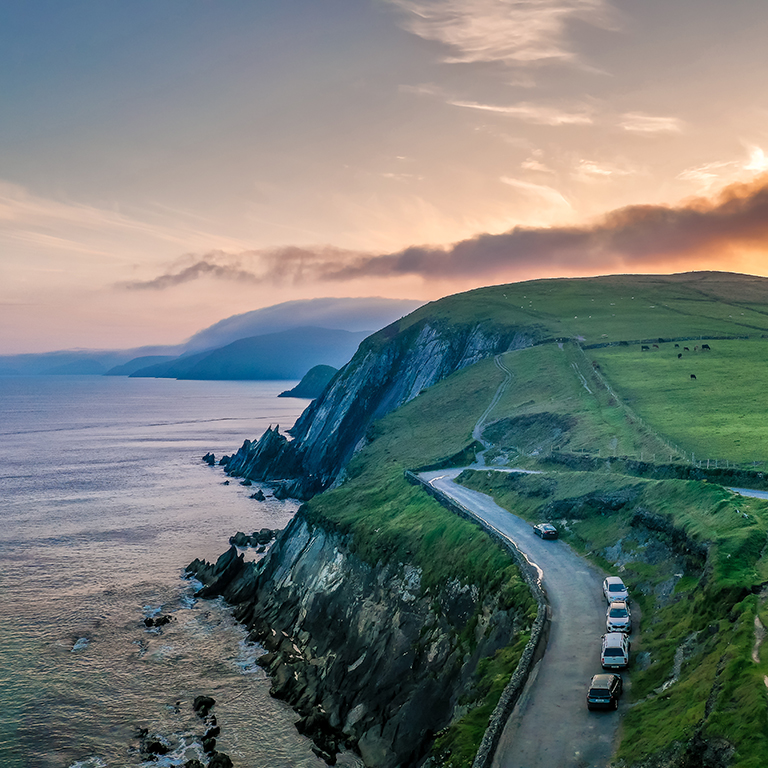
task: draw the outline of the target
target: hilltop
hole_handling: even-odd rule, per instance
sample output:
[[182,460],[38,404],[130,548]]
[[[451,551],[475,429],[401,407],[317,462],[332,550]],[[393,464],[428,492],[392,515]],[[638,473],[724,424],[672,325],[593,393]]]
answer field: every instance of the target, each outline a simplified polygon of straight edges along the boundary
[[[764,501],[739,497],[726,486],[764,487],[768,437],[761,418],[760,384],[768,356],[768,280],[723,272],[665,276],[618,276],[572,280],[546,280],[480,289],[431,303],[370,337],[293,427],[292,443],[271,429],[258,443],[247,442],[226,467],[231,474],[274,481],[281,489],[310,497],[299,517],[339,538],[348,554],[375,569],[415,567],[425,595],[453,578],[485,595],[494,593],[493,578],[473,568],[481,535],[404,480],[404,470],[470,464],[479,448],[472,430],[484,416],[485,460],[497,466],[525,466],[545,474],[524,480],[481,470],[464,474],[462,482],[494,495],[501,505],[532,521],[554,520],[570,544],[610,572],[621,572],[642,609],[643,623],[633,642],[632,690],[618,753],[623,765],[646,768],[710,766],[756,768],[768,760],[768,717],[763,680],[768,663],[759,628],[768,623],[768,510]],[[429,748],[436,765],[470,765],[493,706],[520,653],[490,659],[474,682],[478,702],[457,713]],[[471,652],[471,622],[481,622],[482,604],[455,630]],[[496,402],[493,397],[504,377],[492,358],[500,354],[513,379]]]

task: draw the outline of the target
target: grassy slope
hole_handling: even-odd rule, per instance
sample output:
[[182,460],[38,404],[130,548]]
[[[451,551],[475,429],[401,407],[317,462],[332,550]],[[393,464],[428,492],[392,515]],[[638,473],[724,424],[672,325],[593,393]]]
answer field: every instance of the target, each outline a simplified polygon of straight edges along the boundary
[[[555,501],[572,502],[590,492],[613,493],[630,488],[631,501],[622,509],[613,511],[598,507],[580,506],[572,518],[557,519],[565,540],[604,567],[616,571],[609,559],[616,542],[620,540],[625,559],[620,571],[643,615],[642,632],[634,637],[635,661],[631,671],[633,705],[625,715],[619,756],[629,764],[690,737],[703,724],[705,736],[724,738],[739,748],[733,765],[742,768],[762,767],[768,757],[768,714],[763,677],[768,671],[768,655],[764,651],[759,665],[749,660],[754,641],[753,620],[761,599],[747,591],[768,578],[765,547],[768,524],[768,502],[738,497],[718,485],[689,481],[649,481],[595,473],[550,473],[544,476],[520,477],[485,471],[465,472],[462,483],[493,496],[499,504],[532,521],[551,519],[546,506]],[[642,552],[648,545],[645,535],[630,524],[634,512],[640,508],[663,516],[694,540],[712,542],[706,567],[697,567],[680,554],[649,565]],[[689,646],[678,682],[664,690],[660,687],[672,677],[675,653],[688,640]],[[637,650],[649,655],[649,667],[637,665]],[[670,585],[675,584],[672,599],[659,599]]]
[[582,339],[587,345],[615,341],[680,337],[757,336],[768,331],[768,279],[724,273],[697,273],[685,275],[654,276],[632,275],[577,279],[540,280],[479,289],[426,305],[399,322],[402,329],[424,317],[449,318],[454,321],[492,320],[498,324],[540,327],[543,335]]
[[[711,352],[694,352],[694,343],[689,344],[691,352],[684,352],[682,343],[676,350],[673,343],[660,344],[658,350],[641,351],[639,346],[590,350],[589,355],[598,361],[602,372],[622,399],[647,422],[700,459],[749,465],[755,461],[763,463],[768,457],[768,420],[765,415],[765,383],[768,379],[768,339],[751,339],[735,341],[711,341]],[[695,382],[689,375],[696,374]]]
[[[582,344],[672,338],[690,339],[752,336],[749,341],[712,342],[712,354],[702,365],[704,387],[694,390],[679,381],[671,344],[659,343],[663,350],[641,353],[638,346],[586,350],[586,356],[573,345],[551,343],[504,356],[515,379],[490,418],[497,421],[498,453],[534,463],[538,445],[600,454],[665,455],[670,440],[698,453],[700,444],[715,445],[709,431],[715,414],[721,425],[716,448],[748,462],[765,442],[759,418],[748,417],[759,401],[756,370],[748,367],[765,349],[758,339],[768,331],[768,281],[757,278],[704,274],[695,276],[633,277],[543,281],[481,289],[426,306],[399,322],[398,331],[424,318],[461,322],[482,321],[528,327],[535,338],[578,338]],[[672,520],[693,539],[712,543],[709,567],[702,573],[690,573],[676,583],[676,599],[655,608],[652,597],[642,598],[645,615],[642,640],[653,661],[647,670],[632,670],[634,698],[649,697],[628,711],[620,754],[630,762],[688,736],[704,721],[706,735],[722,735],[740,747],[735,765],[748,768],[768,762],[766,706],[762,675],[768,672],[768,652],[763,648],[760,665],[749,660],[755,612],[768,619],[766,601],[745,591],[768,578],[768,563],[763,555],[767,518],[762,502],[737,500],[749,521],[733,513],[734,500],[719,486],[685,481],[647,481],[596,472],[558,474],[556,493],[567,497],[637,486],[644,506]],[[369,444],[350,464],[346,484],[311,501],[310,513],[353,535],[353,546],[368,562],[413,560],[424,569],[424,584],[431,587],[453,577],[516,594],[520,585],[502,552],[475,528],[449,514],[402,478],[402,471],[453,455],[471,442],[471,429],[501,379],[491,361],[485,361],[442,382],[374,426]],[[607,566],[605,549],[623,537],[633,547],[629,511],[587,517],[570,525],[570,541]],[[446,734],[440,746],[449,745],[465,763],[483,726],[467,717],[462,731]],[[639,558],[624,565],[630,585],[647,584],[651,590],[671,575]],[[661,693],[653,692],[670,674],[676,649],[694,632],[698,632],[678,683]],[[545,498],[495,489],[502,504],[535,518]],[[484,671],[497,689],[514,660]],[[617,397],[595,384],[591,361],[596,362]],[[736,439],[751,447],[751,455],[735,452]],[[555,435],[552,428],[566,419],[566,429]],[[372,342],[383,345],[394,328]],[[737,362],[742,375],[727,377]],[[676,408],[661,407],[677,395]],[[519,417],[529,417],[522,430]]]
[[[490,360],[458,373],[428,391],[411,403],[378,422],[369,435],[369,445],[355,457],[348,468],[348,480],[339,488],[316,497],[305,508],[310,519],[352,535],[351,549],[368,563],[410,562],[422,568],[422,588],[433,590],[453,579],[477,585],[481,595],[500,592],[503,606],[518,606],[533,622],[537,607],[510,556],[478,527],[450,513],[420,489],[404,481],[403,470],[455,454],[472,442],[471,430],[503,377]],[[523,631],[514,644],[481,663],[473,691],[467,702],[475,705],[464,718],[441,735],[434,746],[444,765],[470,766],[496,703],[518,662],[529,635]],[[463,638],[470,647],[474,626],[471,622]]]

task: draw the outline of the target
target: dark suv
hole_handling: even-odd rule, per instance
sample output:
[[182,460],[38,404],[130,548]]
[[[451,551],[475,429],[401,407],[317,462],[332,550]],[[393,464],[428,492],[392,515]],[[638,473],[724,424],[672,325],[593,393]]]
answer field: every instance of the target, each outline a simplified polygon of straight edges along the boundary
[[589,710],[604,709],[610,709],[614,710],[618,708],[618,700],[622,691],[622,680],[619,675],[606,673],[595,675],[592,679],[587,695],[587,706]]

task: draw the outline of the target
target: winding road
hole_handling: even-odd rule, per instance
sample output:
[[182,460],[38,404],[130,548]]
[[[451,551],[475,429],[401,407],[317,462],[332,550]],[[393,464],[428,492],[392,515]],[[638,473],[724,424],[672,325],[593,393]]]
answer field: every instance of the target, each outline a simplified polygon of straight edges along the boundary
[[586,692],[591,676],[602,671],[599,658],[601,636],[605,631],[606,604],[602,594],[602,574],[560,540],[544,541],[534,535],[529,524],[499,506],[487,495],[466,488],[452,482],[463,469],[459,468],[420,473],[420,477],[436,489],[458,502],[514,544],[538,568],[551,610],[551,626],[545,654],[535,666],[521,697],[505,728],[493,761],[494,768],[604,768],[609,764],[624,704],[615,712],[588,712],[585,701]]

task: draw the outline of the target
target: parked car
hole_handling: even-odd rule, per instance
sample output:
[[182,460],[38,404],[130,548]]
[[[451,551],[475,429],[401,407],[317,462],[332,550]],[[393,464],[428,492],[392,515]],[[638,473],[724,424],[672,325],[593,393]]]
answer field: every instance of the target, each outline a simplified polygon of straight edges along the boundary
[[627,601],[612,601],[609,606],[606,613],[606,628],[607,632],[622,632],[627,634],[631,632],[631,615]]
[[587,706],[589,710],[606,709],[612,709],[614,710],[618,708],[618,700],[622,692],[623,685],[621,677],[616,674],[604,673],[593,676],[587,694]]
[[607,601],[610,603],[616,601],[628,601],[628,591],[620,577],[610,576],[603,581],[603,591]]
[[543,539],[554,539],[558,538],[558,532],[554,525],[547,523],[543,523],[532,526],[534,533]]
[[619,632],[606,633],[602,638],[601,659],[601,664],[604,669],[617,669],[626,668],[629,663],[630,643],[626,634]]

